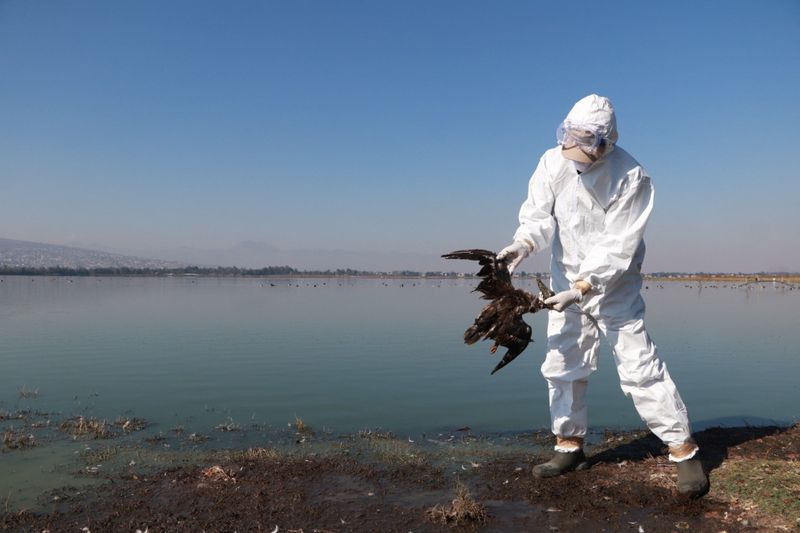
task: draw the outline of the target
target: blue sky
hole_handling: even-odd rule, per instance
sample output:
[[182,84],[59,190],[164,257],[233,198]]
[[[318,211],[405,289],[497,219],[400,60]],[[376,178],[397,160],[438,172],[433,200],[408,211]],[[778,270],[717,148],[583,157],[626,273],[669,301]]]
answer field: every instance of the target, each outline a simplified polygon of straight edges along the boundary
[[617,108],[621,144],[654,176],[657,206],[648,229],[646,270],[800,270],[798,139],[800,123],[800,3],[792,0],[761,2],[537,2],[433,1],[373,2],[47,1],[0,1],[0,237],[65,244],[96,245],[145,253],[182,248],[222,248],[254,240],[288,250],[349,250],[387,257],[387,266],[427,268],[425,264],[388,265],[391,252],[431,256],[461,247],[501,248],[511,240],[528,179],[542,152],[555,144],[555,128],[577,98],[593,92],[609,96]]

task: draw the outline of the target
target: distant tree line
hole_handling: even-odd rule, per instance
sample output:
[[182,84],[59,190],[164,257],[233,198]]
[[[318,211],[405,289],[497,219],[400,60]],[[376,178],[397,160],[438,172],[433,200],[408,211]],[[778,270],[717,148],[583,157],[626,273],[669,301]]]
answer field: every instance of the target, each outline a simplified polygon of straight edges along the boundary
[[[350,269],[302,270],[287,266],[270,266],[256,269],[233,267],[208,267],[190,266],[178,268],[143,268],[121,267],[21,267],[0,265],[0,275],[43,276],[112,276],[135,277],[192,276],[227,277],[290,276],[322,276],[326,277],[367,276],[428,277],[446,278],[473,277],[472,273],[466,274],[454,272],[429,271],[425,272],[406,270],[387,272],[379,272]],[[519,277],[548,276],[537,273],[532,274],[521,272]]]
[[795,276],[799,274],[795,272],[771,271],[747,272],[709,272],[702,271],[698,272],[654,272],[646,275],[654,277],[670,277],[695,276],[723,277],[728,276]]
[[255,269],[246,269],[235,267],[202,267],[192,266],[177,268],[148,268],[114,267],[71,268],[67,267],[22,267],[0,266],[0,275],[58,276],[168,276],[185,275],[212,276],[259,276],[282,275],[295,275],[300,274],[299,270],[286,266],[274,266]]
[[[385,274],[375,272],[351,269],[306,270],[302,271],[288,266],[271,266],[260,268],[221,267],[210,267],[190,266],[178,268],[143,268],[121,267],[82,267],[78,268],[64,267],[23,267],[0,265],[0,275],[51,276],[140,276],[144,277],[163,276],[201,276],[224,277],[267,276],[373,276]],[[406,271],[398,271],[390,274],[401,276],[420,276],[420,272]],[[456,277],[456,272],[449,274]],[[440,276],[444,273],[434,273]]]

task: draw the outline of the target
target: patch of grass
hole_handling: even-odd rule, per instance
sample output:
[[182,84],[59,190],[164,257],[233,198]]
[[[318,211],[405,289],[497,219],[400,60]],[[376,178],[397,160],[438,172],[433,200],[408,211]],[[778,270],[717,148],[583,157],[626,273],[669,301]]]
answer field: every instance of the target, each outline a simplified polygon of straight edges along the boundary
[[312,433],[313,432],[312,428],[303,421],[299,416],[295,415],[295,419],[294,426],[297,433],[304,434]]
[[235,477],[228,472],[226,472],[224,468],[219,465],[214,465],[201,471],[201,479],[207,482],[216,483],[236,483]]
[[4,411],[0,411],[0,421],[15,420],[21,420],[25,419],[25,418],[28,413],[27,411],[18,411],[14,412]]
[[425,456],[409,442],[395,438],[380,438],[367,440],[369,451],[380,461],[392,465],[404,465],[421,466],[427,463]]
[[19,397],[23,399],[38,399],[39,395],[38,389],[31,389],[27,388],[24,384],[19,390]]
[[161,433],[157,433],[159,434],[149,436],[144,439],[144,443],[145,442],[150,445],[156,445],[161,443],[167,440],[165,436]]
[[30,448],[36,445],[34,434],[27,434],[16,432],[12,430],[5,430],[3,437],[3,445],[9,449],[15,449]]
[[148,424],[146,420],[139,418],[133,417],[135,418],[119,417],[114,423],[114,425],[121,428],[125,433],[139,431],[145,429]]
[[68,419],[61,424],[60,429],[74,438],[85,436],[96,439],[105,439],[112,438],[114,435],[110,429],[108,423],[104,420],[99,420],[92,418],[85,418],[82,416],[74,418]]
[[192,462],[199,464],[217,464],[230,466],[234,464],[240,465],[244,462],[281,461],[292,461],[293,459],[289,455],[285,455],[274,449],[270,448],[265,448],[257,447],[244,450],[240,449],[213,449],[203,450],[192,455]]
[[277,460],[281,458],[281,454],[277,451],[273,449],[262,448],[250,448],[249,449],[233,453],[230,457],[234,460],[252,461]]
[[241,431],[241,426],[233,422],[233,421],[230,417],[227,423],[220,424],[215,427],[216,430],[224,432],[230,432]]
[[116,446],[112,446],[99,449],[86,449],[80,452],[80,457],[85,463],[90,464],[106,463],[113,458],[119,455],[120,452],[120,448]]
[[396,436],[392,432],[384,431],[377,429],[368,429],[364,430],[360,430],[357,434],[358,437],[363,439],[370,440],[389,440],[396,439]]
[[791,527],[800,526],[800,461],[767,460],[761,459],[729,459],[719,468],[713,471],[711,480],[713,489],[723,492],[726,496],[748,501],[761,511],[788,521]]
[[480,524],[485,523],[489,517],[485,506],[474,498],[468,488],[461,480],[457,480],[455,490],[456,496],[449,505],[437,505],[427,510],[426,514],[430,520],[436,523],[448,525],[457,525]]

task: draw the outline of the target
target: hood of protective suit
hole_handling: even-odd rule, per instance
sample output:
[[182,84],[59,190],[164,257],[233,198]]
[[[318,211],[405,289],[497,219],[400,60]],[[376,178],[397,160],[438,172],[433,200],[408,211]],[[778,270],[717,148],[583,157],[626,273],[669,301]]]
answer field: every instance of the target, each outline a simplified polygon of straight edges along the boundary
[[606,138],[611,144],[615,144],[618,139],[618,134],[615,114],[613,105],[608,98],[592,94],[578,101],[569,112],[565,120],[575,124],[595,125],[602,127],[607,131]]

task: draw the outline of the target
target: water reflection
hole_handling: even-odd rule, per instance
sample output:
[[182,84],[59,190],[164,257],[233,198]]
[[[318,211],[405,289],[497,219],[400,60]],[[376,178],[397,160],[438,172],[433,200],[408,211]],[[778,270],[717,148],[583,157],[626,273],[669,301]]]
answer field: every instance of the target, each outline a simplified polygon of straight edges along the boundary
[[[40,391],[35,406],[67,415],[86,414],[113,419],[128,413],[157,422],[165,428],[179,426],[200,431],[226,422],[283,425],[301,416],[311,424],[343,431],[380,427],[403,433],[434,431],[469,426],[478,431],[520,430],[548,426],[545,384],[538,371],[545,349],[545,315],[528,315],[536,341],[500,374],[488,376],[495,361],[485,344],[465,347],[460,337],[481,307],[471,280],[379,279],[216,279],[30,278],[6,277],[0,287],[0,351],[4,367],[0,377],[0,409],[13,410],[21,403],[20,388]],[[646,292],[648,326],[695,421],[731,417],[759,417],[771,420],[797,420],[800,392],[794,380],[800,370],[800,330],[797,326],[798,290],[769,282],[740,286],[730,284],[648,282]],[[640,427],[637,414],[620,391],[607,346],[602,347],[599,371],[592,377],[589,390],[592,426]],[[533,281],[522,284],[535,293]]]

